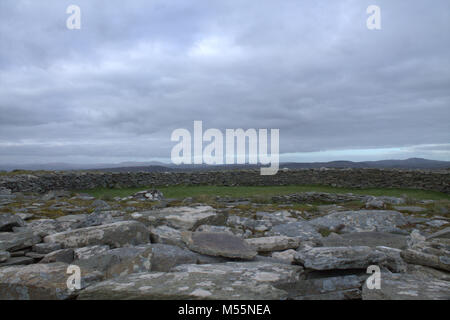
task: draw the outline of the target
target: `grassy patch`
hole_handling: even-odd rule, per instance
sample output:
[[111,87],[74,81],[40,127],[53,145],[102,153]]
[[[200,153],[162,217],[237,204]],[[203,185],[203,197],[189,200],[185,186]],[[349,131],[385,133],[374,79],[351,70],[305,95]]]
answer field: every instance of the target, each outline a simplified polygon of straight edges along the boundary
[[[184,199],[191,196],[194,200],[201,199],[205,201],[212,200],[217,196],[235,198],[256,198],[262,201],[269,199],[273,196],[312,191],[334,193],[349,193],[378,196],[393,196],[397,197],[406,196],[413,199],[422,200],[426,199],[433,200],[450,200],[450,195],[438,192],[412,189],[360,189],[340,188],[323,186],[290,185],[292,186],[237,186],[233,187],[221,186],[182,186],[156,187],[161,190],[166,198]],[[153,188],[151,187],[139,187],[135,188],[111,189],[103,188],[99,188],[91,190],[86,190],[80,191],[98,198],[107,197],[125,197],[133,194],[139,191]]]

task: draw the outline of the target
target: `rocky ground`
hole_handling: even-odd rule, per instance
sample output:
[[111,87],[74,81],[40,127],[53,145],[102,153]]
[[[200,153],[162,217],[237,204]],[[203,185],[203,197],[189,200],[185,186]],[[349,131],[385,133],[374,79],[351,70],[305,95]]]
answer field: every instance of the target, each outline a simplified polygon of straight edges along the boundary
[[[156,190],[140,192],[130,197],[99,200],[88,195],[61,191],[52,191],[42,195],[15,193],[3,188],[0,192],[0,299],[326,299],[450,299],[450,219],[448,202],[424,201],[402,198],[364,196],[349,194],[305,193],[274,197],[268,202],[259,202],[252,199],[217,198],[212,202],[199,203],[197,199],[169,200]],[[381,271],[381,289],[369,289],[366,283],[367,267],[377,265]],[[67,283],[71,274],[69,266],[78,266],[81,271],[80,289],[69,289]]]

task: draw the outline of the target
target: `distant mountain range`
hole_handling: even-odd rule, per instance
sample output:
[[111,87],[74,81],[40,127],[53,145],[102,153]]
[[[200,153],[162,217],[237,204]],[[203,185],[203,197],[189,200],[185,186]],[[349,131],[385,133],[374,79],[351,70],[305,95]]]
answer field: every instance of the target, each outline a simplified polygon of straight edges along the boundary
[[[140,171],[144,172],[189,171],[224,170],[249,169],[258,169],[261,165],[219,165],[215,166],[207,165],[180,165],[168,164],[160,162],[123,162],[116,164],[102,164],[86,165],[62,163],[35,164],[21,165],[0,165],[0,170],[6,171],[19,170],[55,170],[59,171],[66,170],[90,170],[116,172],[135,172]],[[441,161],[416,158],[410,158],[405,160],[387,160],[373,161],[355,162],[342,160],[327,162],[298,163],[292,162],[280,163],[280,168],[298,169],[303,168],[383,168],[414,169],[428,169],[432,170],[443,169],[450,169],[450,161]]]

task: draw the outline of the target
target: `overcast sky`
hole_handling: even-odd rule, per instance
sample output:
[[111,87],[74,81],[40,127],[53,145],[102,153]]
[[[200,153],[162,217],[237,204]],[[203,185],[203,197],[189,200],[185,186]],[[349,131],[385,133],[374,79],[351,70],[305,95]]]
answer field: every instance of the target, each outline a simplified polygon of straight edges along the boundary
[[[417,157],[450,161],[450,0],[318,0],[223,0],[219,1],[183,0],[0,0],[0,164],[60,162],[85,163],[162,160],[169,161],[171,148],[176,144],[170,141],[171,132],[178,127],[193,130],[193,120],[202,120],[204,128],[280,128],[281,161],[368,160]],[[368,30],[366,9],[371,3],[381,7],[381,30]],[[68,30],[66,9],[72,3],[81,7],[81,30]]]

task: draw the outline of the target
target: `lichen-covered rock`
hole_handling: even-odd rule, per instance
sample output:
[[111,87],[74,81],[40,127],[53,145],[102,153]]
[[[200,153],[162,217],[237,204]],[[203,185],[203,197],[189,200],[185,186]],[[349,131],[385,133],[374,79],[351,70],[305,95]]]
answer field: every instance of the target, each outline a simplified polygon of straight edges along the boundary
[[[60,300],[67,299],[73,296],[75,292],[68,289],[67,284],[68,277],[71,275],[67,273],[68,264],[62,263],[52,263],[50,264],[34,264],[26,266],[16,266],[0,268],[0,300]],[[97,272],[81,274],[81,288],[85,287],[93,282],[102,280],[102,275]]]
[[357,246],[353,247],[317,247],[307,250],[298,252],[293,260],[306,268],[314,270],[352,269],[365,269],[370,265],[379,264],[386,259],[386,255],[379,251],[365,246]]
[[282,264],[262,263],[258,262],[240,263],[232,263],[201,265],[184,265],[176,267],[169,273],[154,272],[134,274],[106,281],[90,286],[81,292],[78,299],[191,299],[208,299],[239,300],[254,299],[258,300],[279,299],[286,299],[288,295],[285,290],[277,289],[274,284],[293,283],[297,281],[302,270],[301,267]]
[[258,252],[264,252],[281,251],[289,249],[295,249],[299,247],[301,240],[298,238],[282,236],[273,236],[271,237],[265,237],[246,239],[245,242]]
[[450,300],[450,282],[428,278],[425,282],[424,279],[415,275],[405,274],[401,274],[381,273],[381,284],[380,289],[369,289],[366,284],[363,285],[362,296],[363,300]]
[[386,232],[394,231],[399,227],[405,225],[407,222],[401,213],[395,211],[383,210],[362,210],[358,211],[345,211],[333,213],[326,216],[310,220],[309,223],[319,229],[323,228],[331,230],[336,230],[338,227],[342,233],[371,231]]
[[252,259],[257,255],[257,252],[243,240],[243,239],[228,233],[190,232],[183,233],[183,239],[190,250],[207,255],[231,258]]
[[29,231],[22,232],[4,232],[0,233],[0,251],[15,251],[30,247],[37,243],[41,242],[41,238]]
[[148,229],[141,223],[134,221],[125,221],[109,224],[79,229],[49,235],[44,238],[44,242],[49,243],[60,243],[65,248],[72,248],[83,247],[93,245],[108,245],[113,248],[131,245],[136,245],[148,243],[150,241]]

